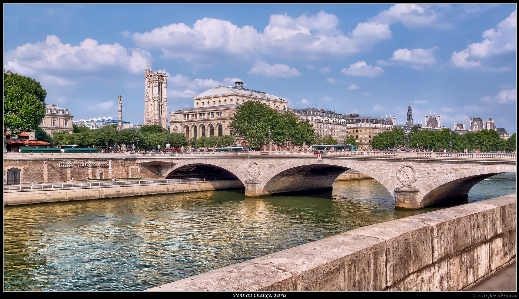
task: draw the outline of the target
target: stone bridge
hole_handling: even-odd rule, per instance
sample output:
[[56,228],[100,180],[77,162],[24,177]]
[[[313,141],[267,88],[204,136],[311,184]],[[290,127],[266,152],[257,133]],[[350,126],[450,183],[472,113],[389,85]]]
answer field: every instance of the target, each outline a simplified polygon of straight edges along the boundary
[[356,170],[377,180],[394,196],[396,208],[420,208],[449,201],[466,200],[470,189],[476,184],[486,178],[500,173],[516,172],[516,155],[428,153],[357,152],[345,154],[337,153],[316,157],[312,155],[282,154],[273,155],[267,153],[196,155],[185,157],[168,158],[157,157],[141,159],[138,163],[144,167],[155,167],[158,175],[169,178],[180,176],[212,173],[231,179],[238,179],[244,184],[246,196],[258,196],[286,192],[326,188],[332,188],[333,181],[342,173],[348,170]]

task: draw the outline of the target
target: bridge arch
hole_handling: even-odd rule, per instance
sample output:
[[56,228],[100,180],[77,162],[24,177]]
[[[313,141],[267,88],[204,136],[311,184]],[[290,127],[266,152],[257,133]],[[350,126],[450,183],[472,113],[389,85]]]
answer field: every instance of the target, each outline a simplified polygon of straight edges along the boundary
[[[331,188],[334,180],[342,173],[347,170],[355,170],[373,178],[388,190],[395,200],[395,206],[402,208],[420,208],[456,198],[467,198],[470,189],[479,182],[484,179],[500,173],[516,171],[516,165],[497,162],[492,164],[476,163],[465,161],[444,161],[391,159],[356,159],[330,158],[321,160],[304,158],[284,157],[279,158],[256,156],[232,156],[224,157],[223,156],[180,161],[166,172],[168,174],[177,169],[195,164],[206,164],[230,173],[244,185],[246,196],[257,196],[277,193],[324,188]],[[410,176],[407,181],[402,176]],[[401,170],[412,171],[407,174]]]

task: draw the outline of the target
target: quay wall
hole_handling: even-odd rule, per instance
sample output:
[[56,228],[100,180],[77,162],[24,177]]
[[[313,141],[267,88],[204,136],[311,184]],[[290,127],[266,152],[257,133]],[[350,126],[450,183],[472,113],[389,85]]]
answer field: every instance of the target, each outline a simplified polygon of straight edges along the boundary
[[40,191],[16,191],[4,192],[4,206],[44,203],[51,202],[89,200],[149,195],[188,192],[206,191],[239,188],[243,187],[240,181],[234,181],[199,181],[186,183],[168,184],[137,185],[125,186],[113,186],[93,188],[80,188],[60,189]]
[[455,291],[466,290],[516,260],[516,193],[491,199],[448,208],[364,227],[317,241],[204,273],[150,289],[146,291]]

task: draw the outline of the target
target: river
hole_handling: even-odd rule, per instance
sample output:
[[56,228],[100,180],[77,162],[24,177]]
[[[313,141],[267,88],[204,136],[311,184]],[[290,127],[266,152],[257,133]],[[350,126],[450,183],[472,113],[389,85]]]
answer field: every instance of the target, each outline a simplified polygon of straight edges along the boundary
[[[246,198],[241,190],[201,192],[101,200],[66,202],[4,207],[4,291],[140,291],[211,270],[331,236],[360,227],[430,211],[441,207],[416,210],[395,210],[392,195],[374,179],[352,181],[336,181],[332,192],[307,192],[282,196]],[[507,173],[494,176],[479,183],[469,192],[469,202],[483,200],[516,192],[516,173]],[[332,195],[340,195],[341,200],[332,200]]]

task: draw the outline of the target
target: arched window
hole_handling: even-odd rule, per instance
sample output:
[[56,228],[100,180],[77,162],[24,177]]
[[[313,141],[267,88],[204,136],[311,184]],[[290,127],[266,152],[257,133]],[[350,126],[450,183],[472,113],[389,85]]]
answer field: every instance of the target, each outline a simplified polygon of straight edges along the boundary
[[212,136],[214,136],[214,129],[213,125],[209,125],[209,134],[210,138]]
[[218,127],[218,136],[223,136],[223,128],[221,124],[219,124]]
[[205,126],[201,126],[201,136],[204,136],[205,138],[206,134],[206,130]]
[[195,139],[199,138],[197,136],[197,127],[195,126],[193,126],[193,138]]

